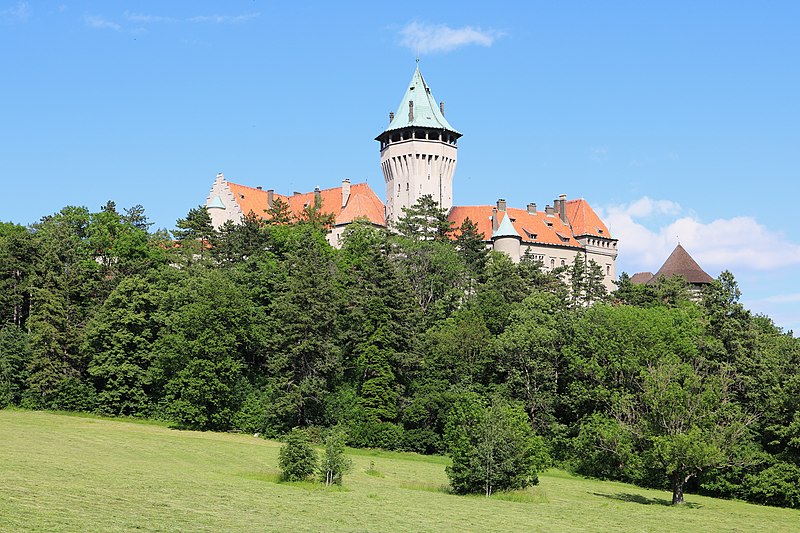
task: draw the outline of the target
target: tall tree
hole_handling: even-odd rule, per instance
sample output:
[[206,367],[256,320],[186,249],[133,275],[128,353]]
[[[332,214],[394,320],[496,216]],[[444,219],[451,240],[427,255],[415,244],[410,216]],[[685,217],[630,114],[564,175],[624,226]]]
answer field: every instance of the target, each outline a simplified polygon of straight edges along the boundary
[[556,411],[563,388],[567,363],[562,353],[570,341],[572,317],[563,302],[556,296],[549,293],[534,293],[512,309],[509,324],[498,340],[500,354],[498,366],[510,396],[522,400],[536,432],[544,432],[555,420]]
[[478,226],[470,218],[466,218],[458,229],[455,241],[457,250],[464,257],[464,261],[474,277],[481,278],[485,271],[489,255],[488,249],[484,240],[484,235],[478,231]]
[[88,373],[93,378],[97,391],[98,409],[106,413],[117,415],[148,415],[152,413],[153,394],[150,368],[154,355],[153,344],[158,334],[159,324],[155,317],[159,298],[148,281],[139,277],[129,277],[120,282],[88,324],[83,350],[89,360]]
[[272,398],[272,416],[277,430],[322,422],[324,400],[329,390],[330,383],[340,372],[340,351],[335,341],[337,337],[336,318],[340,303],[336,283],[336,266],[331,248],[320,231],[312,226],[303,224],[290,229],[293,249],[287,252],[282,265],[284,272],[291,273],[276,282],[274,296],[268,306],[269,319],[267,340],[269,352],[268,368]]

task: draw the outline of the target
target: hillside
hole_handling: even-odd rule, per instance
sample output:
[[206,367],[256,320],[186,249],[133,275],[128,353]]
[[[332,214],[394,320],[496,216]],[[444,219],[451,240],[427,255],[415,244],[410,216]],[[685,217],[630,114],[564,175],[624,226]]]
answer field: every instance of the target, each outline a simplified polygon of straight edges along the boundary
[[[156,425],[28,411],[0,410],[0,531],[212,530],[217,531],[732,531],[793,531],[800,522],[800,511],[767,507],[691,495],[687,495],[687,506],[669,507],[670,494],[617,483],[580,479],[554,469],[543,474],[539,486],[522,493],[487,498],[454,496],[446,493],[445,458],[434,456],[352,450],[353,468],[340,490],[328,490],[317,484],[283,484],[277,482],[277,458],[280,444],[240,434],[177,431]],[[371,464],[379,474],[368,475]]]

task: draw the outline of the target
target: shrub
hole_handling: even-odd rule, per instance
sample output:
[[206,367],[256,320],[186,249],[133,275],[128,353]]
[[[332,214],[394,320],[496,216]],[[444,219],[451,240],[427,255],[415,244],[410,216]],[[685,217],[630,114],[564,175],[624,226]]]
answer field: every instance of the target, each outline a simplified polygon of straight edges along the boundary
[[312,476],[317,467],[317,457],[316,453],[312,447],[306,432],[298,428],[294,428],[286,438],[286,441],[280,450],[279,457],[279,466],[282,472],[282,479],[285,481],[302,481],[307,479]]
[[479,493],[489,496],[496,491],[521,489],[538,483],[538,471],[549,466],[550,460],[543,438],[534,435],[526,414],[522,408],[497,401],[487,408],[475,395],[466,396],[455,405],[448,419],[445,436],[453,466],[448,466],[446,470],[453,491],[458,494]]

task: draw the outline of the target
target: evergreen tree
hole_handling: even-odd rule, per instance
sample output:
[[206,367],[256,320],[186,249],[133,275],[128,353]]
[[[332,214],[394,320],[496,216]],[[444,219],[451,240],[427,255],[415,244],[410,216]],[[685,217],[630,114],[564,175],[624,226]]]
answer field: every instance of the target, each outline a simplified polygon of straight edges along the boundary
[[421,196],[413,206],[403,208],[403,215],[398,220],[395,229],[406,238],[413,240],[422,240],[449,241],[449,235],[452,230],[452,223],[448,220],[446,211],[429,194]]
[[336,268],[332,250],[321,232],[310,225],[303,224],[290,228],[292,250],[287,252],[282,268],[287,275],[276,282],[274,296],[269,303],[267,311],[269,315],[267,342],[269,357],[267,364],[272,399],[272,416],[276,429],[322,423],[324,399],[330,389],[331,382],[340,374],[340,350],[336,343],[337,336],[336,319],[340,303],[336,281]]
[[288,202],[280,198],[274,198],[272,206],[265,210],[267,223],[270,225],[284,225],[293,223],[294,219]]
[[317,469],[317,465],[318,459],[316,453],[312,447],[310,441],[306,432],[298,428],[293,428],[286,438],[285,444],[281,448],[279,454],[279,467],[282,472],[282,480],[291,482],[304,481],[311,477]]
[[488,261],[489,253],[488,249],[484,241],[485,237],[482,233],[478,232],[478,226],[470,218],[465,218],[458,230],[458,234],[455,241],[457,250],[462,254],[465,263],[474,277],[478,278],[482,277]]

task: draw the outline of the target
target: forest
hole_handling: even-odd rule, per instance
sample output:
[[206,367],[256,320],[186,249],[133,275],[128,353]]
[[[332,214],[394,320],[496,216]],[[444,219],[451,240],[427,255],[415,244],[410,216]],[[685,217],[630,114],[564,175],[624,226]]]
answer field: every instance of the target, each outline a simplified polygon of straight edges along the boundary
[[29,226],[0,222],[0,407],[75,411],[166,420],[178,428],[256,433],[272,439],[304,427],[312,436],[336,427],[350,446],[453,454],[453,428],[487,427],[475,413],[496,413],[527,425],[540,444],[537,460],[587,476],[673,490],[673,495],[687,491],[778,506],[800,508],[800,346],[793,334],[742,307],[735,277],[727,270],[698,296],[680,278],[662,279],[651,285],[635,285],[622,273],[614,293],[606,293],[598,265],[581,261],[550,271],[528,256],[516,265],[504,255],[488,251],[470,220],[455,229],[435,203],[426,197],[406,212],[392,232],[359,221],[348,226],[339,248],[330,247],[324,235],[332,220],[316,204],[296,218],[280,200],[262,217],[251,214],[239,224],[228,223],[215,231],[204,207],[193,208],[171,231],[153,231],[142,206],[120,210],[110,201],[97,212],[72,205]]

